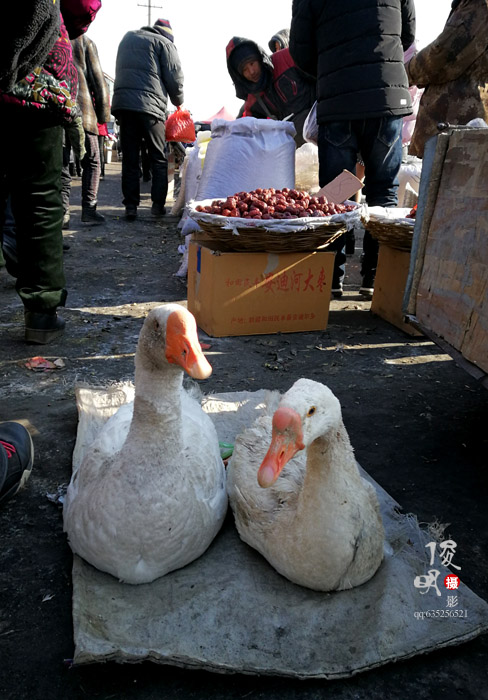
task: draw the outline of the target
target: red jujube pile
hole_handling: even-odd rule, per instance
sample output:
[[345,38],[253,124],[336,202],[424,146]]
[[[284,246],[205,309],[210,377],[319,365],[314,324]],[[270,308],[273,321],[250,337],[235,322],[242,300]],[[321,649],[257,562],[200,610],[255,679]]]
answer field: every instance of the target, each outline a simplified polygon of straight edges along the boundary
[[210,206],[196,205],[196,211],[231,217],[235,217],[255,219],[292,219],[300,217],[323,217],[346,212],[354,210],[355,206],[350,204],[336,204],[328,201],[325,196],[315,197],[306,192],[288,188],[277,190],[273,188],[258,188],[249,192],[239,192],[225,199],[214,200]]

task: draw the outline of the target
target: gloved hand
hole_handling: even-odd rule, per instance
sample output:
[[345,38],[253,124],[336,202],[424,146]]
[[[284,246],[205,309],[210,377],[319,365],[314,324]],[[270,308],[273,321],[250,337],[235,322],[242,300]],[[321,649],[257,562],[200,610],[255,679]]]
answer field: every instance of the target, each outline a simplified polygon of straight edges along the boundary
[[84,130],[81,115],[73,120],[70,124],[65,127],[67,133],[75,155],[77,157],[81,160],[86,153],[85,144],[85,132]]

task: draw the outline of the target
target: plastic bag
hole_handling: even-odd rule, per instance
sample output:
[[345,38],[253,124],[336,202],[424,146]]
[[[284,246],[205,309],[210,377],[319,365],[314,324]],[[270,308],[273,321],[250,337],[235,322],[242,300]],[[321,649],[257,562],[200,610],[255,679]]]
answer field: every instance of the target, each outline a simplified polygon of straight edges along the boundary
[[193,143],[196,139],[195,126],[190,114],[187,110],[183,110],[178,106],[175,112],[169,115],[166,121],[165,134],[166,132],[166,141],[170,142]]
[[295,189],[300,190],[304,190],[314,195],[320,189],[319,180],[319,174],[318,147],[311,143],[305,143],[295,151]]
[[317,145],[318,143],[318,128],[316,112],[317,110],[317,101],[315,101],[304,123],[303,130],[303,138],[308,142]]

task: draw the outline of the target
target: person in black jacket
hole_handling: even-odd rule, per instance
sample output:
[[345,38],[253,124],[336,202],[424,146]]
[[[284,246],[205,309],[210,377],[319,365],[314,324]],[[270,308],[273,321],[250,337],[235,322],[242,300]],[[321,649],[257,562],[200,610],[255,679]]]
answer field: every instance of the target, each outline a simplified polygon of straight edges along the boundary
[[[415,40],[415,9],[413,0],[352,0],[342,4],[327,0],[293,0],[290,36],[290,51],[297,65],[309,74],[317,76],[317,111],[320,185],[325,185],[346,168],[354,173],[359,153],[365,168],[365,193],[367,204],[392,207],[397,205],[398,174],[402,155],[402,118],[411,113],[412,109],[402,54]],[[373,293],[378,251],[378,244],[366,230],[364,238],[361,294],[370,297]],[[333,285],[334,296],[342,296],[345,257],[342,240],[337,246]]]
[[303,138],[303,124],[315,100],[316,92],[316,80],[299,70],[292,59],[288,48],[273,53],[271,57],[253,41],[239,37],[233,37],[226,47],[227,67],[235,87],[237,97],[246,101],[239,115],[282,120],[286,118],[294,122],[296,130],[295,143],[298,148],[305,142]]
[[122,157],[122,189],[127,221],[135,220],[140,199],[140,178],[139,159],[142,140],[147,144],[152,170],[151,193],[153,216],[164,216],[168,186],[165,126],[167,115],[168,97],[175,106],[183,105],[183,74],[178,54],[173,42],[173,33],[168,20],[158,19],[153,26],[127,32],[120,43],[117,55],[112,112],[119,122]]
[[274,53],[285,48],[289,48],[289,29],[282,29],[272,36],[268,43],[269,48],[272,53]]

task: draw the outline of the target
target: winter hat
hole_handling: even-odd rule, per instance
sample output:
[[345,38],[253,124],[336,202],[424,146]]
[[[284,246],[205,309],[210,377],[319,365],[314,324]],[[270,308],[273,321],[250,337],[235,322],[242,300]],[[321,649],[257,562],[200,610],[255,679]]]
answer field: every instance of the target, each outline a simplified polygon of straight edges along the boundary
[[159,18],[154,24],[154,28],[156,28],[160,34],[161,34],[174,43],[174,35],[169,20]]
[[237,46],[232,52],[231,59],[234,69],[241,75],[246,63],[252,60],[261,60],[261,56],[255,46],[250,43],[245,43]]

